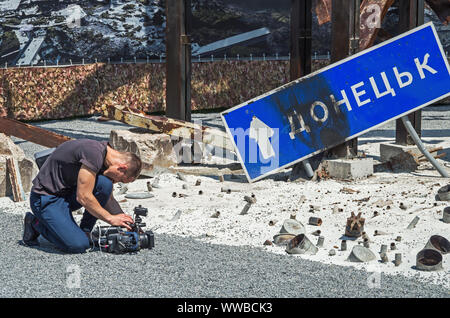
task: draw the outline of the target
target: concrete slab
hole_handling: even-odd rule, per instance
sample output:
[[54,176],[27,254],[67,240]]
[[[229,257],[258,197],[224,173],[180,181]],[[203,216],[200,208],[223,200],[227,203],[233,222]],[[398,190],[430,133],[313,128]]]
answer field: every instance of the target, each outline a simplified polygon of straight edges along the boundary
[[177,158],[173,148],[172,141],[169,135],[163,134],[155,134],[143,129],[137,129],[123,130],[112,130],[110,134],[109,144],[115,149],[119,151],[126,151],[134,153],[140,157],[143,164],[142,175],[146,175],[152,171],[155,166],[162,167],[177,166]]
[[[393,143],[381,143],[380,146],[380,160],[381,162],[385,162],[389,160],[390,158],[400,154],[401,153],[409,152],[413,154],[414,155],[421,155],[421,153],[417,146],[413,145],[414,146],[406,146]],[[434,146],[427,146],[426,148],[428,151],[433,150]],[[430,154],[434,156],[437,155],[437,151],[435,151]]]
[[324,160],[324,167],[328,173],[330,177],[337,179],[347,179],[356,180],[365,178],[373,174],[374,170],[374,164],[372,158],[363,158],[359,159],[338,159]]

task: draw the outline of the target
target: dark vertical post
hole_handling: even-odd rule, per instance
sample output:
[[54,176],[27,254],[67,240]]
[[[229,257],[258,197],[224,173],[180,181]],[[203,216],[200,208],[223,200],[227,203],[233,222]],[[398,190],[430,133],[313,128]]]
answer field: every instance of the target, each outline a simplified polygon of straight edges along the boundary
[[[290,80],[292,81],[302,77],[310,73],[312,69],[311,62],[312,32],[312,0],[291,0],[290,31]],[[294,165],[292,171],[292,175],[294,179],[298,172],[305,164],[309,165],[308,160]]]
[[[403,0],[399,2],[399,31],[403,33],[424,23],[424,0]],[[397,119],[396,124],[396,143],[402,145],[414,145],[415,143],[407,132],[401,119]],[[419,137],[421,136],[421,110],[415,112],[408,115],[409,119],[411,122]]]
[[290,79],[291,81],[311,73],[311,55],[312,37],[311,33],[312,25],[312,0],[291,0],[291,5],[290,36],[291,37],[290,44]]
[[[333,63],[343,59],[359,51],[359,40],[360,18],[360,6],[361,0],[348,0],[344,1],[340,0],[332,0],[332,38],[331,61]],[[357,138],[354,138],[330,150],[334,156],[342,158],[349,158],[357,156]]]
[[191,49],[190,45],[191,19],[191,0],[166,0],[166,116],[169,117],[189,121],[191,120],[191,101],[190,97],[191,81]]

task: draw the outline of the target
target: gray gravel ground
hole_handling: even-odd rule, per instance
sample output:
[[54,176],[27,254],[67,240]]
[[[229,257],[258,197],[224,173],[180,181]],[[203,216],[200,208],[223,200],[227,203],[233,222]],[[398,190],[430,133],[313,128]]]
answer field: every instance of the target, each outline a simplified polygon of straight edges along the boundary
[[[379,288],[369,288],[367,283],[370,273],[353,269],[349,267],[333,266],[305,260],[294,256],[288,257],[266,252],[260,249],[212,245],[177,236],[159,235],[155,236],[155,249],[145,250],[133,255],[113,255],[95,251],[77,255],[63,254],[52,248],[31,248],[20,245],[22,223],[21,216],[0,212],[0,222],[3,226],[0,232],[0,297],[144,297],[189,298],[220,297],[231,298],[235,297],[262,298],[343,297],[450,297],[449,291],[437,285],[426,284],[400,276],[381,276]],[[77,265],[79,269],[79,289],[77,285]]]

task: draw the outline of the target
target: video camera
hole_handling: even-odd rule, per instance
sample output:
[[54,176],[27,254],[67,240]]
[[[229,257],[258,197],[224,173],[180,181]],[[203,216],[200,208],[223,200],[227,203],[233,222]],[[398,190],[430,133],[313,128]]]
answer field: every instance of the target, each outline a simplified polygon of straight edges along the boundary
[[121,254],[129,252],[135,252],[145,248],[150,249],[154,247],[154,236],[153,232],[149,230],[144,232],[142,228],[146,226],[146,224],[142,222],[141,216],[147,216],[148,210],[140,205],[134,208],[134,223],[130,225],[133,231],[124,231],[121,227],[113,226],[106,226],[96,227],[91,233],[91,239],[95,247],[99,247],[101,251],[112,253]]

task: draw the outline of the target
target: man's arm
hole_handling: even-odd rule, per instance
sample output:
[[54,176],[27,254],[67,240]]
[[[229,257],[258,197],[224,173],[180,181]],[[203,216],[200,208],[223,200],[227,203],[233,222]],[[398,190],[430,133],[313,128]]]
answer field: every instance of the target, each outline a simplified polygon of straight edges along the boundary
[[123,214],[111,215],[107,210],[103,208],[93,194],[94,186],[95,188],[96,175],[93,171],[84,165],[83,164],[78,174],[77,187],[77,201],[90,213],[97,218],[102,220],[114,226],[119,226],[127,228],[128,230],[132,230],[128,224],[129,223],[133,223],[133,219],[129,215]]

